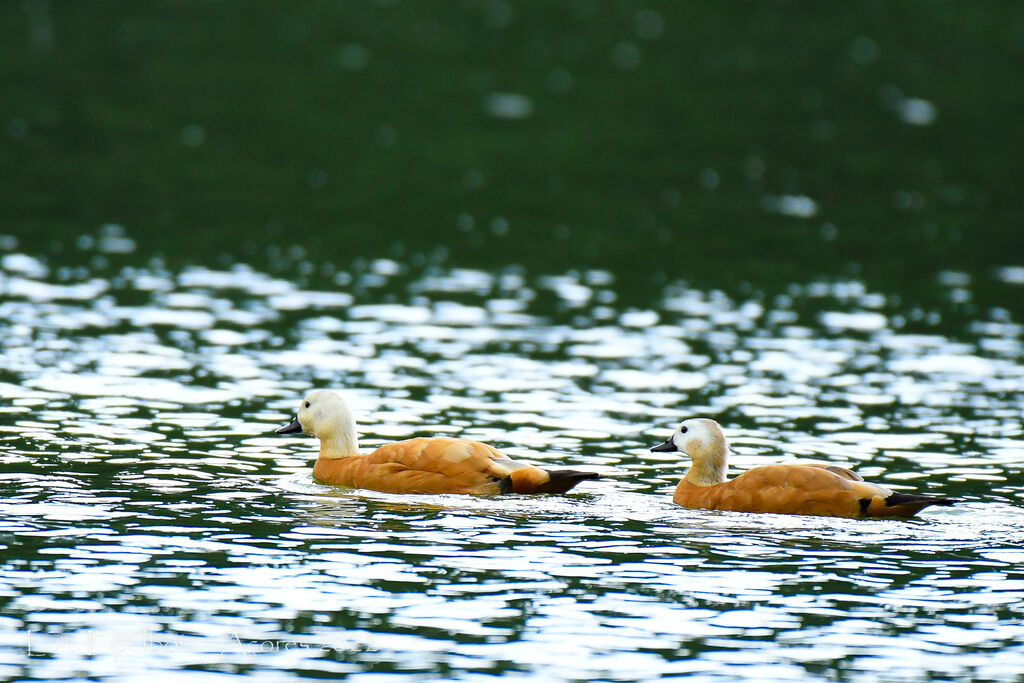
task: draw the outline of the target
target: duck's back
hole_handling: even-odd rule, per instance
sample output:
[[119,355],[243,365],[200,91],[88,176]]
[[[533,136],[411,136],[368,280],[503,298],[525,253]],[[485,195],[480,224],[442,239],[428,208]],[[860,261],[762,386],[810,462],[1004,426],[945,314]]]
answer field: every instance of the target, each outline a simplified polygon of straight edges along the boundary
[[697,486],[683,479],[675,490],[673,500],[682,507],[748,512],[817,515],[840,517],[861,517],[873,498],[880,497],[884,500],[891,492],[881,487],[863,482],[860,477],[846,469],[825,465],[811,464],[807,465],[771,465],[754,468],[729,481],[711,486]]

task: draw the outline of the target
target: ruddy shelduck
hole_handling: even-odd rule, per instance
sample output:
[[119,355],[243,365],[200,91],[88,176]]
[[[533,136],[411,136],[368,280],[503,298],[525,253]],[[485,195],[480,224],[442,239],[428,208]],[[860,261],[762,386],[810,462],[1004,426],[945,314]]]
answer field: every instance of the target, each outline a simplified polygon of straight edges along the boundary
[[402,494],[435,494],[564,493],[581,481],[598,478],[598,473],[572,470],[546,470],[512,460],[490,445],[459,438],[417,438],[386,444],[367,454],[359,453],[354,417],[343,398],[333,391],[318,390],[310,393],[304,398],[290,423],[276,430],[276,434],[304,433],[320,439],[320,451],[313,470],[314,478],[327,484]]
[[673,502],[687,508],[763,513],[798,514],[852,518],[875,517],[911,517],[928,505],[953,505],[954,499],[894,492],[882,486],[864,481],[862,477],[848,469],[824,463],[784,464],[761,466],[749,470],[728,481],[726,475],[729,445],[718,423],[708,418],[686,419],[666,442],[650,449],[656,452],[684,451],[691,458],[691,466],[674,491]]

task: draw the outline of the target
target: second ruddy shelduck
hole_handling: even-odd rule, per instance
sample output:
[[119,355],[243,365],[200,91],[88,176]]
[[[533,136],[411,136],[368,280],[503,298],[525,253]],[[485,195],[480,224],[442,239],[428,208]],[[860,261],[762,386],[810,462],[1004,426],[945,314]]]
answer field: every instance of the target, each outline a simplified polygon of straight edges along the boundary
[[718,423],[708,418],[686,419],[666,442],[650,449],[656,452],[683,451],[691,458],[691,466],[674,491],[673,502],[687,508],[762,513],[798,514],[853,518],[874,517],[911,517],[929,505],[950,505],[958,501],[948,498],[899,493],[869,482],[849,469],[824,463],[782,464],[755,467],[728,481],[726,475],[729,445]]
[[402,494],[435,494],[564,493],[581,481],[598,478],[598,473],[573,470],[547,470],[511,460],[495,448],[479,442],[457,438],[417,438],[386,444],[367,454],[359,452],[354,418],[346,402],[334,391],[318,390],[310,393],[303,399],[295,416],[289,424],[276,430],[277,434],[305,433],[320,439],[320,451],[313,470],[314,478],[327,484]]

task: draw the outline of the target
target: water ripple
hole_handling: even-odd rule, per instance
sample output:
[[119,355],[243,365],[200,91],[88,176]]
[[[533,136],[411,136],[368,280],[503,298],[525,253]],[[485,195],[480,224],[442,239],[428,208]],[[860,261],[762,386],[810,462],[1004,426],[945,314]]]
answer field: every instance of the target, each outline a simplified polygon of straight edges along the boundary
[[[656,302],[621,304],[614,276],[599,270],[534,275],[521,270],[413,269],[391,260],[365,262],[323,278],[284,279],[239,264],[225,269],[119,266],[117,260],[135,248],[111,243],[105,268],[56,268],[34,255],[9,253],[0,258],[0,398],[0,542],[1,674],[25,679],[136,678],[189,668],[270,677],[281,671],[329,676],[375,672],[468,679],[499,673],[522,678],[648,680],[679,674],[696,679],[917,680],[945,676],[1014,681],[1024,664],[1019,614],[1024,607],[1022,482],[1022,325],[998,308],[956,327],[854,281],[794,283],[783,295],[741,297],[670,282]],[[487,440],[520,458],[555,466],[585,466],[608,476],[564,497],[400,496],[322,486],[311,479],[313,440],[272,436],[310,386],[341,387],[352,400],[366,447],[406,436],[446,434]],[[674,455],[648,451],[687,415],[717,416],[734,442],[733,470],[803,458],[836,461],[897,489],[926,490],[966,501],[951,509],[928,510],[918,521],[848,520],[684,510],[671,504],[670,492],[686,466]],[[940,281],[968,296],[972,282],[951,274]]]

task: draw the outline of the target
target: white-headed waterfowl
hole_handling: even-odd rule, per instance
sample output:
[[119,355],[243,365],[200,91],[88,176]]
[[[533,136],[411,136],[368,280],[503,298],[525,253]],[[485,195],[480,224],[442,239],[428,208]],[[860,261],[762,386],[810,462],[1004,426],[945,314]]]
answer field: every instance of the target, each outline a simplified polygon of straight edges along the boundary
[[295,416],[289,424],[276,430],[277,434],[305,433],[320,439],[320,451],[313,470],[314,477],[324,483],[391,493],[420,494],[458,493],[462,494],[537,493],[564,493],[583,480],[599,478],[597,473],[572,470],[547,470],[514,461],[489,445],[460,438],[418,438],[386,444],[367,454],[361,454],[358,449],[355,422],[351,412],[341,396],[332,391],[316,390],[304,397]]
[[657,452],[683,451],[691,458],[691,466],[674,491],[673,502],[687,508],[747,512],[816,515],[853,518],[872,517],[911,517],[929,505],[950,505],[958,501],[948,498],[899,493],[876,484],[865,482],[862,477],[846,468],[822,463],[766,465],[751,469],[728,481],[726,475],[729,446],[718,423],[705,417],[685,420],[667,441],[650,449]]

